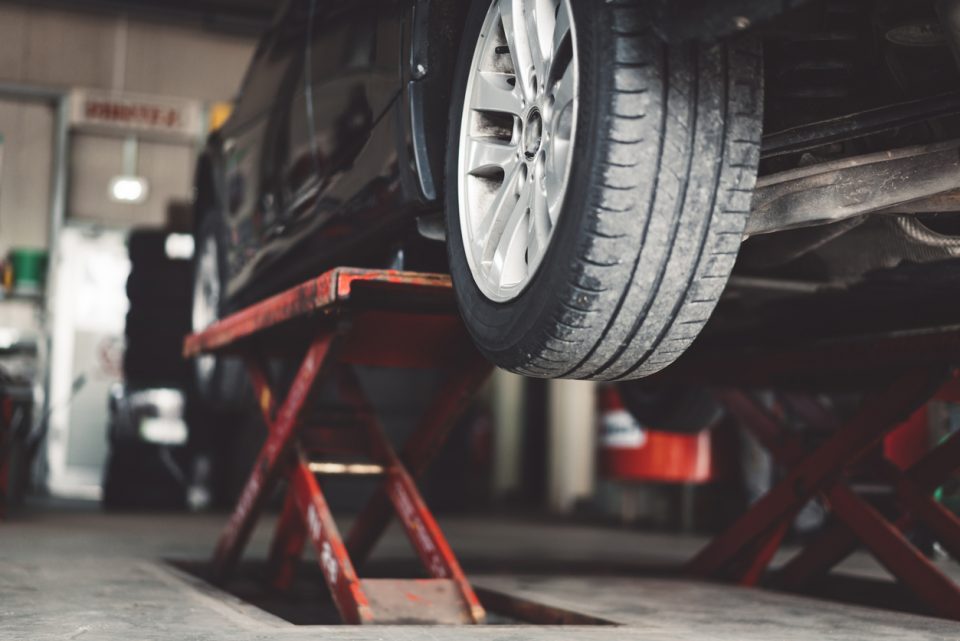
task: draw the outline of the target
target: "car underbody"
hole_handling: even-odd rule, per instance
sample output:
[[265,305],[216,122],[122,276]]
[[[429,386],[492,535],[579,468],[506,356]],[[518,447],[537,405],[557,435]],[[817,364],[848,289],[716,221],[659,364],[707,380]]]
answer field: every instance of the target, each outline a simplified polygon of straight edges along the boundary
[[764,27],[767,98],[760,172],[742,249],[726,292],[702,340],[776,341],[799,335],[886,330],[953,320],[949,306],[933,305],[960,274],[960,220],[960,92],[955,91],[960,34],[951,28],[960,16],[960,3],[851,2],[837,0],[811,3]]

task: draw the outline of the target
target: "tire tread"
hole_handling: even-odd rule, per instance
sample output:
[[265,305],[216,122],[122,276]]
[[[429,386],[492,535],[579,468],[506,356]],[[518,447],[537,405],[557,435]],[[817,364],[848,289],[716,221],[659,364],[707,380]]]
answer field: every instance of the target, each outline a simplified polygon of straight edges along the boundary
[[[672,47],[655,43],[635,2],[607,2],[608,19],[612,21],[610,48],[613,65],[606,105],[610,124],[594,168],[591,220],[577,254],[563,305],[566,314],[554,319],[555,327],[541,332],[540,350],[532,349],[530,360],[517,370],[532,376],[616,380],[648,376],[668,365],[692,343],[709,319],[736,260],[754,186],[759,152],[762,97],[761,71],[762,57],[756,44]],[[557,363],[553,344],[582,346],[575,360]],[[693,193],[706,187],[709,193],[706,216],[695,206],[703,197]],[[656,161],[643,172],[642,164],[655,153]],[[704,151],[704,136],[712,137],[712,147]],[[655,274],[646,273],[650,264],[656,267]],[[583,280],[598,285],[584,287]],[[710,71],[719,67],[719,77]]]

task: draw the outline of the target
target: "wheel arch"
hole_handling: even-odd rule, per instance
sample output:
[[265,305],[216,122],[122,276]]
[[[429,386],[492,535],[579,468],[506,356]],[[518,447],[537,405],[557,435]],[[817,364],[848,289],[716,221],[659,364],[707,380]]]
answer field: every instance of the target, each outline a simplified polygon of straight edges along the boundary
[[470,3],[463,0],[412,0],[413,16],[410,39],[410,80],[407,88],[417,167],[426,198],[438,205],[443,202],[443,184],[445,153],[448,140],[447,121],[455,67],[462,34],[465,28],[467,9]]

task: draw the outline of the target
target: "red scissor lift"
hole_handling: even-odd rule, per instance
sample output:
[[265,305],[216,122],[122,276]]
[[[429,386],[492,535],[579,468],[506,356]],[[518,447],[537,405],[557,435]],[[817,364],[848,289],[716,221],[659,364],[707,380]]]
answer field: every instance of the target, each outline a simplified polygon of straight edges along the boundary
[[[960,383],[955,365],[960,362],[960,326],[942,327],[817,341],[755,352],[729,349],[703,350],[669,373],[671,378],[711,385],[728,412],[763,445],[786,471],[782,479],[724,532],[717,536],[689,563],[690,574],[752,585],[759,583],[799,510],[811,499],[819,496],[833,515],[832,523],[771,577],[772,584],[799,591],[821,578],[861,545],[936,615],[960,621],[960,588],[907,539],[905,532],[922,523],[955,559],[960,559],[960,520],[930,495],[960,467],[960,433],[954,434],[905,470],[883,456],[882,439],[920,407],[932,399],[960,401]],[[855,474],[882,480],[891,487],[900,514],[891,521],[853,489],[850,482]],[[867,384],[870,390],[853,416],[842,421],[815,394],[823,389],[849,389],[852,382]],[[786,424],[785,417],[792,417],[824,435],[819,445],[809,449]],[[743,389],[793,389],[777,395],[776,411]]]
[[[345,623],[429,622],[434,623],[477,623],[485,617],[483,609],[414,482],[437,453],[451,427],[492,368],[474,349],[456,313],[447,276],[403,272],[339,268],[237,313],[186,339],[183,353],[189,357],[210,353],[242,355],[270,432],[235,509],[218,542],[213,562],[213,578],[222,582],[233,572],[266,500],[281,478],[287,481],[285,501],[275,531],[268,568],[275,588],[288,589],[307,540],[311,543],[337,609]],[[449,373],[435,400],[399,454],[394,451],[352,369],[353,365],[405,368],[444,368]],[[355,567],[365,560],[395,512],[431,578],[421,580],[359,579]],[[341,538],[317,477],[329,475],[381,475],[382,483],[355,521],[345,540]],[[341,415],[315,418],[309,411],[311,397],[323,380],[334,380],[341,399],[351,410],[348,422]],[[302,358],[298,373],[283,396],[268,379],[267,358],[294,355]]]
[[[223,580],[233,571],[268,494],[280,477],[289,482],[271,552],[272,581],[278,589],[288,587],[307,539],[314,545],[323,574],[343,621],[353,623],[404,621],[478,622],[485,614],[412,479],[422,473],[445,439],[448,429],[492,369],[474,349],[453,309],[449,279],[444,276],[373,270],[337,269],[238,313],[186,340],[184,354],[227,353],[243,355],[270,432],[235,510],[218,543],[213,565],[214,578]],[[781,481],[688,563],[691,575],[758,584],[800,508],[818,495],[832,511],[835,521],[774,575],[774,584],[797,589],[822,576],[862,544],[907,588],[939,616],[960,619],[960,588],[910,543],[903,532],[921,522],[955,558],[960,558],[960,520],[930,496],[960,465],[960,433],[952,436],[906,470],[882,457],[881,440],[920,406],[936,397],[960,402],[958,375],[951,367],[960,361],[960,325],[816,342],[762,350],[696,350],[661,378],[712,386],[725,407],[787,470]],[[448,367],[450,375],[420,425],[397,456],[385,436],[349,365],[399,367]],[[829,436],[810,450],[784,425],[783,414],[774,412],[743,389],[809,388],[803,381],[825,379],[874,383],[855,416],[841,422],[813,393],[780,393],[779,406]],[[366,558],[388,524],[394,510],[432,578],[421,581],[359,579],[353,566]],[[341,538],[316,478],[319,474],[383,474],[383,484],[357,518],[345,542]],[[353,410],[354,423],[346,428],[335,421],[306,424],[303,412],[319,381],[329,377],[336,381],[341,397]],[[849,487],[850,474],[866,470],[890,484],[902,513],[891,521]],[[265,358],[290,354],[295,345],[308,345],[298,373],[282,401],[266,377]]]

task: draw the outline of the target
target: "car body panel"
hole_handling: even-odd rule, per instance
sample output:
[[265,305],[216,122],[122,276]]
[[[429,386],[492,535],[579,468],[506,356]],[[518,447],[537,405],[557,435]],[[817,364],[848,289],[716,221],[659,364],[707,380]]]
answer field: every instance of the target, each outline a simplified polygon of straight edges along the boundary
[[229,299],[252,300],[343,259],[358,265],[367,260],[362,249],[371,238],[408,220],[411,202],[424,202],[414,180],[400,173],[410,173],[412,164],[408,155],[408,112],[399,106],[406,81],[402,38],[412,2],[382,0],[328,1],[320,0],[292,0],[285,5],[257,49],[233,115],[211,141],[207,153],[219,175],[211,181],[221,192],[215,200],[223,215],[227,262],[226,294]]

